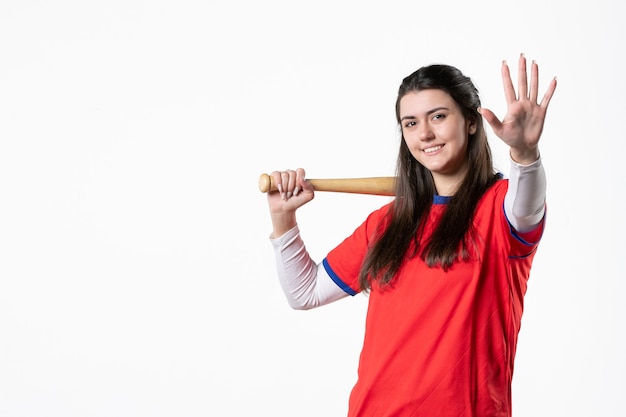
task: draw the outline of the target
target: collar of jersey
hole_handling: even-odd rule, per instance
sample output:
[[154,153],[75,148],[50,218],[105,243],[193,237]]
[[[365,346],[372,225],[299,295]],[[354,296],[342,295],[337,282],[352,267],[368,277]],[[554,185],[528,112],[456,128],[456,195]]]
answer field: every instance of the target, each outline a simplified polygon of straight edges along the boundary
[[446,204],[450,201],[451,197],[452,196],[448,196],[434,195],[433,202],[433,204],[437,205],[438,204]]
[[[448,196],[434,195],[433,202],[435,205],[439,204],[443,205],[448,204],[452,196]],[[503,179],[503,177],[504,177],[502,173],[499,172],[495,174],[498,180]]]

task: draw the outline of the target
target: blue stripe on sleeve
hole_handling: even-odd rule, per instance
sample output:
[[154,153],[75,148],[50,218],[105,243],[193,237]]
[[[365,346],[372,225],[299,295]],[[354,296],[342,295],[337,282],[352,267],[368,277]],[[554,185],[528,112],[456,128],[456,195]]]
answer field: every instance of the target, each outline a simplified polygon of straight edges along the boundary
[[324,258],[323,261],[323,265],[326,271],[333,281],[344,291],[348,294],[352,296],[356,295],[356,292],[350,287],[341,280],[332,269],[329,264],[326,258]]
[[[509,256],[510,259],[521,259],[525,258],[529,256],[536,251],[537,247],[543,236],[545,229],[545,223],[547,212],[548,211],[544,212],[544,215],[541,221],[536,227],[542,227],[541,233],[539,235],[536,242],[529,242],[522,238],[512,225],[506,216],[506,212],[504,209],[504,203],[503,206],[503,211],[505,215],[510,232],[513,238],[514,238],[521,243],[526,246],[535,246],[529,253],[517,256]],[[529,233],[533,231],[529,231]]]

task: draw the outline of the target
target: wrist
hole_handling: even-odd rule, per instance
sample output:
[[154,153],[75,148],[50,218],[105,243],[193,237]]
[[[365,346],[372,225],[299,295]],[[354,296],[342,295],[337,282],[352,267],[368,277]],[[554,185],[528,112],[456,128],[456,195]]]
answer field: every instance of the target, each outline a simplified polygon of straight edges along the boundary
[[272,213],[271,217],[273,229],[272,235],[274,238],[278,238],[290,230],[297,225],[296,219],[294,213],[288,214],[276,214]]
[[510,158],[516,163],[522,165],[529,165],[535,162],[540,158],[540,154],[538,149],[536,146],[535,148],[523,149],[510,148]]

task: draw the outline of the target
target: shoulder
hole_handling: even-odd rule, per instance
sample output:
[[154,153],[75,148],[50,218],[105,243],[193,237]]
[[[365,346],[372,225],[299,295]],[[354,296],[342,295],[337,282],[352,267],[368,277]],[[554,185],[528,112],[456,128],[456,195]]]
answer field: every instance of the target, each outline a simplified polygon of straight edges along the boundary
[[502,193],[506,193],[509,184],[509,180],[505,178],[501,177],[499,177],[488,191],[488,192],[492,192],[498,194]]
[[500,178],[483,194],[476,207],[475,218],[482,219],[490,223],[497,219],[503,220],[505,219],[504,212],[504,202],[509,183],[507,179]]
[[486,202],[488,201],[492,202],[499,201],[503,201],[509,186],[509,180],[504,178],[500,177],[485,193],[481,199],[482,202]]

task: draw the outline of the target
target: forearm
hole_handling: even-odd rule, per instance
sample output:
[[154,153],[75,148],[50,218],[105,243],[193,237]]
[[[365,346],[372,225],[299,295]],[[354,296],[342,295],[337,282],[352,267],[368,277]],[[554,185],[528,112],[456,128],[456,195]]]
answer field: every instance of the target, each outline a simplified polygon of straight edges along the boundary
[[519,232],[526,232],[535,228],[542,221],[545,211],[546,185],[546,177],[540,156],[532,163],[524,165],[518,163],[514,160],[514,156],[512,153],[509,180],[509,184],[505,200],[504,208],[507,217],[512,226]]
[[330,303],[348,295],[336,285],[328,275],[323,267],[319,267],[311,258],[300,236],[298,227],[296,226],[279,237],[271,240],[275,252],[277,272],[280,284],[290,306],[295,309],[304,310],[313,308]]

